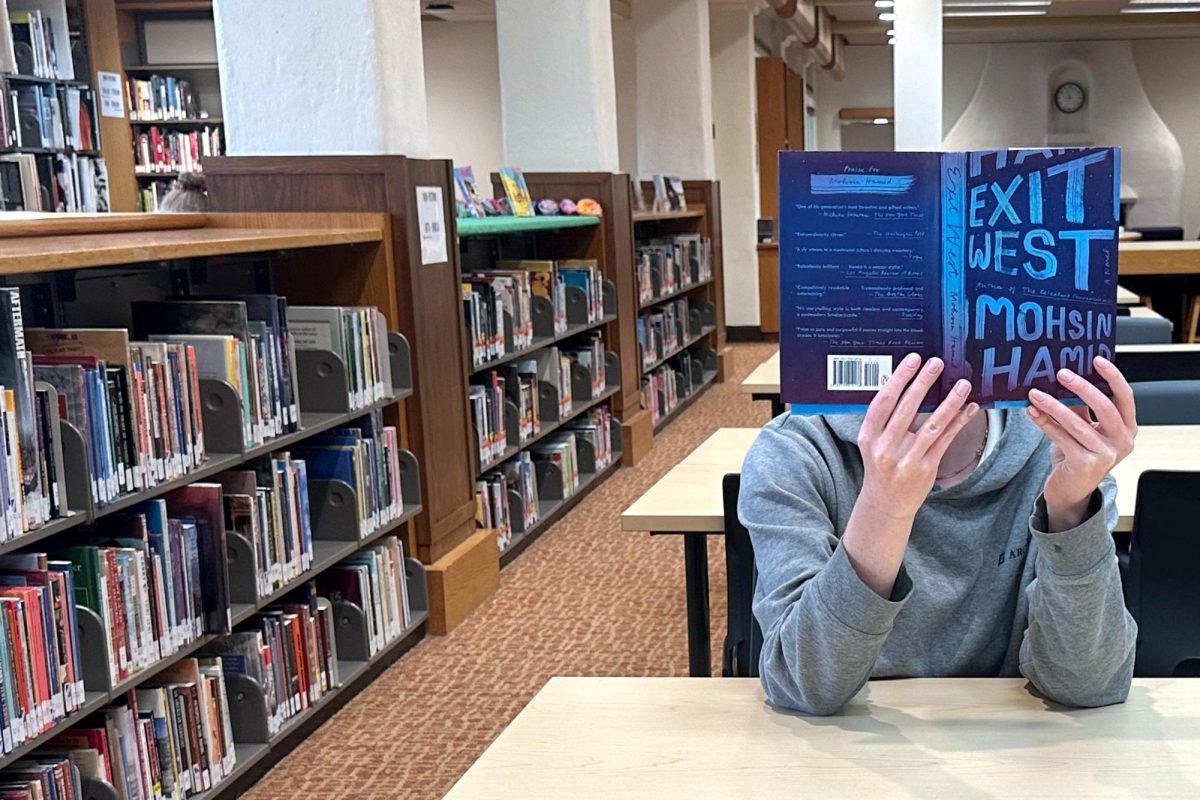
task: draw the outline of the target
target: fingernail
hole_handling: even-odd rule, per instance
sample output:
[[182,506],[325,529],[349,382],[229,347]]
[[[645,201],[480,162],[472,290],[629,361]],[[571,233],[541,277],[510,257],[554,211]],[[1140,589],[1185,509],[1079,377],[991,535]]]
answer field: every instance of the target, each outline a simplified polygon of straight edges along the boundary
[[971,403],[967,409],[967,415],[968,419],[973,418],[979,410],[979,406],[975,403]]
[[909,367],[915,367],[919,365],[920,361],[920,356],[916,353],[911,353],[904,359],[904,364]]
[[1107,359],[1102,356],[1096,356],[1094,359],[1094,363],[1101,368],[1107,368],[1113,366],[1111,362]]
[[1032,406],[1027,406],[1027,412],[1031,418],[1036,419],[1040,418],[1041,414],[1039,410]]
[[1060,383],[1068,383],[1075,379],[1074,373],[1067,369],[1060,369],[1057,374],[1057,377]]
[[1031,400],[1036,401],[1044,401],[1048,398],[1047,394],[1040,390],[1035,388],[1030,391],[1029,395]]
[[959,380],[955,386],[955,393],[964,397],[968,395],[970,388],[969,382],[965,380]]
[[928,362],[927,369],[930,373],[937,373],[942,369],[943,363],[941,360],[935,357]]

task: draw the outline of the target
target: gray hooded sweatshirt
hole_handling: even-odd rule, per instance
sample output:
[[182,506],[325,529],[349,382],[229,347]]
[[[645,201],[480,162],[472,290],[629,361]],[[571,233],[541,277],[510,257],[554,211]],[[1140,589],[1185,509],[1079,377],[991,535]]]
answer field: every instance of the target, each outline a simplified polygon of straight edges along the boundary
[[744,459],[738,515],[751,534],[759,573],[753,609],[765,635],[759,670],[764,691],[771,703],[813,714],[834,714],[872,677],[1026,676],[1044,696],[1069,706],[1099,706],[1123,701],[1130,689],[1137,627],[1125,608],[1111,531],[1116,521],[1114,480],[1106,478],[1093,498],[1089,518],[1072,530],[1049,533],[1041,491],[1049,469],[1050,443],[1024,413],[1008,413],[999,443],[963,482],[946,489],[935,486],[916,515],[906,553],[890,599],[879,596],[860,579],[839,544],[863,482],[863,464],[856,442],[862,415],[801,416],[785,414],[766,424]]

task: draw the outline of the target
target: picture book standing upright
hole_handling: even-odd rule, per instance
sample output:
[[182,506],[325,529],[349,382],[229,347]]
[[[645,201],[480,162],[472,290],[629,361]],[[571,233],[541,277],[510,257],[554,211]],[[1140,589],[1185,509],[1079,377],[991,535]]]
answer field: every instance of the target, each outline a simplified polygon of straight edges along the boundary
[[1055,380],[1057,370],[1068,367],[1108,391],[1093,369],[1094,356],[1112,357],[1115,333],[1120,152],[1116,147],[955,152],[784,152],[780,154],[780,237],[781,399],[800,413],[863,410],[902,358],[911,352],[945,361],[942,377],[925,398],[924,410],[933,410],[961,377],[972,381],[971,399],[986,408],[1025,404],[1032,387],[1064,399],[1075,397]]

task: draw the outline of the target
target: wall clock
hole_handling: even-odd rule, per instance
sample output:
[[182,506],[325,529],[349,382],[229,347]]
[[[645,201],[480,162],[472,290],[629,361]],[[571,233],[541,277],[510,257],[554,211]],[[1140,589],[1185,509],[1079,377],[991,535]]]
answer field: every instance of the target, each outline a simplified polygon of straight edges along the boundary
[[1065,114],[1072,114],[1078,112],[1086,102],[1086,93],[1083,87],[1075,82],[1064,82],[1056,88],[1054,95],[1054,103],[1058,110]]

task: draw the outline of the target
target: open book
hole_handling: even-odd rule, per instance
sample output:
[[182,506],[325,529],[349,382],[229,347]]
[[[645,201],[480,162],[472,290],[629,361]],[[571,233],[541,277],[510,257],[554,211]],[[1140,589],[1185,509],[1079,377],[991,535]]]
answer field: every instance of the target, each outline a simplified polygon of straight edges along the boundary
[[972,381],[971,399],[986,407],[1026,404],[1030,387],[1064,398],[1075,397],[1055,381],[1058,368],[1070,368],[1108,391],[1093,369],[1093,356],[1112,357],[1116,311],[1119,151],[1116,147],[956,152],[782,152],[779,157],[780,207],[781,398],[802,413],[863,409],[906,353],[941,357],[947,366],[922,409],[931,411],[960,377]]

